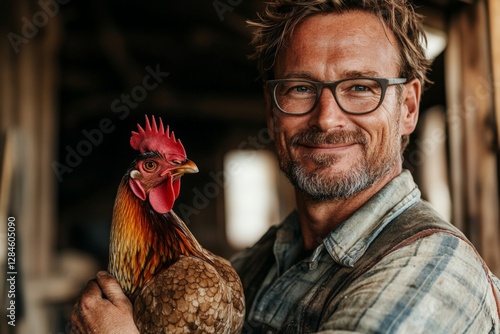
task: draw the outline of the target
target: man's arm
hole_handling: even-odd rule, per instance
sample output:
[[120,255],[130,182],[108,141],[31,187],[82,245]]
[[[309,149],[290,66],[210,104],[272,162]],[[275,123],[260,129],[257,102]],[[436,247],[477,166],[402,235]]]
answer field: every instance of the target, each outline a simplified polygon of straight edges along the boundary
[[71,333],[76,334],[98,333],[102,334],[127,333],[134,334],[139,332],[133,320],[133,309],[130,301],[123,292],[115,278],[105,272],[99,272],[96,276],[96,280],[89,281],[85,289],[74,307],[70,317],[71,325]]

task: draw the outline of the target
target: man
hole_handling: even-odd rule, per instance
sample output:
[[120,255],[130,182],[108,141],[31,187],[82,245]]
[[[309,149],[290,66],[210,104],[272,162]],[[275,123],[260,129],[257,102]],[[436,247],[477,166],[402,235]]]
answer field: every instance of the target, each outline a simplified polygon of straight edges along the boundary
[[[408,171],[402,170],[402,153],[417,123],[419,103],[428,65],[420,43],[423,33],[419,19],[406,0],[307,0],[303,1],[273,0],[253,25],[256,29],[253,42],[265,84],[268,128],[274,140],[280,167],[296,188],[297,208],[279,227],[271,228],[257,244],[232,260],[245,288],[247,315],[244,333],[500,333],[498,294],[500,283],[489,271],[465,237],[420,200],[420,193]],[[74,324],[83,332],[93,330],[106,334],[106,323],[119,332],[134,332],[130,305],[113,279],[102,273],[95,283],[90,284],[73,314]],[[101,299],[101,289],[108,298]]]

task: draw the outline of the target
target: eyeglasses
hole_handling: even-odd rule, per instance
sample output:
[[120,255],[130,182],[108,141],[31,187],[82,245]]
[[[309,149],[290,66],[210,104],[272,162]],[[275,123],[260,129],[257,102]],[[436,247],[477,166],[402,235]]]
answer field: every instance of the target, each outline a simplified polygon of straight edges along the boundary
[[286,79],[268,80],[266,83],[276,106],[282,113],[293,115],[301,115],[309,113],[315,108],[321,96],[323,90],[326,86],[331,90],[338,105],[345,112],[351,114],[366,114],[371,112],[378,108],[382,103],[388,86],[402,84],[406,83],[407,79],[403,78],[394,78],[390,79],[382,78],[372,78],[361,77],[357,78],[350,78],[332,82],[319,82],[302,79]]

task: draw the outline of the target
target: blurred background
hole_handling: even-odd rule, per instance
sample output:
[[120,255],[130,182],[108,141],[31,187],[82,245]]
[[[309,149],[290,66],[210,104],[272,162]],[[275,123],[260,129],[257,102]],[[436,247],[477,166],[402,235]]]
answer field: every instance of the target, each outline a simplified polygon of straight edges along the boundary
[[[135,155],[129,144],[130,132],[144,122],[144,114],[161,116],[182,141],[190,158],[198,165],[200,173],[183,177],[181,193],[174,208],[202,244],[208,249],[227,258],[256,241],[269,226],[278,223],[294,206],[293,190],[278,170],[265,124],[262,88],[254,62],[249,60],[251,32],[244,22],[265,6],[263,1],[232,0],[178,1],[154,1],[2,0],[0,7],[0,260],[1,277],[7,276],[7,235],[9,216],[16,219],[16,327],[7,326],[5,313],[8,301],[6,279],[0,280],[0,328],[2,333],[68,333],[67,317],[76,298],[88,279],[93,278],[97,270],[106,268],[112,208],[118,183]],[[466,233],[495,273],[500,275],[500,242],[498,161],[499,155],[500,45],[500,0],[423,0],[414,2],[424,19],[428,40],[428,57],[434,60],[431,78],[435,83],[423,96],[419,126],[405,155],[405,167],[412,172],[426,199],[432,202],[444,216]]]

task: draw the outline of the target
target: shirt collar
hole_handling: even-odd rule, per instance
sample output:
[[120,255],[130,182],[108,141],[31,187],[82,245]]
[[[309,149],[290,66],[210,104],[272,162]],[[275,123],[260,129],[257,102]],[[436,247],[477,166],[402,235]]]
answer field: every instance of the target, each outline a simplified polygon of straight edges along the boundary
[[388,223],[404,211],[418,202],[420,198],[420,193],[409,171],[405,170],[392,180],[349,218],[337,228],[328,235],[323,241],[326,250],[335,261],[342,265],[352,267],[363,254],[371,243]]
[[[388,223],[408,208],[420,201],[420,193],[409,171],[405,170],[393,179],[350,217],[328,235],[313,253],[309,260],[311,269],[315,268],[314,264],[321,255],[324,248],[334,261],[344,266],[353,267],[371,243]],[[298,245],[301,245],[302,239],[300,235],[299,220],[297,212],[292,212],[285,220],[278,231],[274,250],[277,258],[283,261],[291,256],[290,251],[296,253]],[[288,267],[288,263],[283,263],[280,267]],[[284,253],[288,253],[285,258]]]

